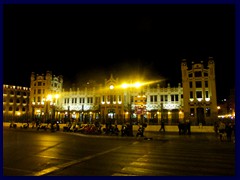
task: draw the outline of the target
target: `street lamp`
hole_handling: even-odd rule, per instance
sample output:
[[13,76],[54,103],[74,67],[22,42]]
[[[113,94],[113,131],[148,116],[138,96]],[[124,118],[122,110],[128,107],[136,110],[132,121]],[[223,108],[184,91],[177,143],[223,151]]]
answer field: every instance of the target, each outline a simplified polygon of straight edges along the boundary
[[53,117],[51,117],[54,121],[55,119],[55,110],[57,102],[58,97],[59,99],[59,94],[51,95],[53,94],[48,94],[46,100],[46,118],[49,119],[49,106],[53,105],[52,106],[52,110],[51,114],[52,112],[51,116]]

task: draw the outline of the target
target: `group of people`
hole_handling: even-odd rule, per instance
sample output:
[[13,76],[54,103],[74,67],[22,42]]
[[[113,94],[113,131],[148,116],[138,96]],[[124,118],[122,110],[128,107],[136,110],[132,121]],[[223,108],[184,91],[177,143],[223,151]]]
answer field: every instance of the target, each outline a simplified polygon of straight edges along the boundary
[[[220,136],[219,137],[220,141],[224,141],[226,140],[230,142],[232,141],[232,138],[234,135],[235,137],[235,125],[233,123],[229,122],[218,121],[220,122],[215,122],[214,129],[215,129],[215,133]],[[235,139],[235,138],[233,139],[234,141]]]

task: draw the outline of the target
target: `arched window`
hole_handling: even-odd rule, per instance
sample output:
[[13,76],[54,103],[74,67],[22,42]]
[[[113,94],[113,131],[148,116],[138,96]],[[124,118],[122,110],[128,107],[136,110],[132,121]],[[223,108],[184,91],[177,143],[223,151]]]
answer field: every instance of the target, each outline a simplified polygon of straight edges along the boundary
[[16,107],[16,111],[19,111],[19,107]]
[[10,105],[9,110],[10,111],[12,111],[12,107]]
[[12,96],[14,93],[14,91],[11,90],[10,93]]
[[25,107],[24,108],[23,106],[22,111],[25,111]]
[[12,103],[13,101],[12,97],[9,101],[10,102]]
[[17,98],[16,103],[20,103],[20,100],[18,99]]

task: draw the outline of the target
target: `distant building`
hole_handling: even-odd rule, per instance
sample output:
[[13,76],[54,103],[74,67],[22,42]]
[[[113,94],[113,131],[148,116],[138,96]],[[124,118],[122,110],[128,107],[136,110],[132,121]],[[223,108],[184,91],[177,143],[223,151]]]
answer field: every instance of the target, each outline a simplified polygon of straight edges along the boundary
[[29,118],[30,120],[29,111],[29,102],[30,92],[30,88],[26,87],[17,86],[11,85],[3,85],[3,120],[6,121],[18,121],[22,122],[23,121],[27,121]]
[[[146,122],[150,124],[159,124],[162,119],[168,124],[175,124],[186,121],[188,119],[195,125],[200,123],[205,124],[212,124],[217,118],[218,114],[215,79],[215,67],[213,58],[209,58],[207,67],[204,67],[203,63],[192,63],[192,67],[188,68],[186,59],[181,62],[182,78],[182,87],[180,82],[177,87],[170,87],[170,83],[166,87],[162,87],[160,82],[134,82],[130,79],[124,80],[120,80],[111,75],[109,79],[105,79],[104,83],[98,83],[94,81],[89,81],[73,87],[69,89],[63,89],[63,77],[54,75],[49,71],[41,75],[33,73],[31,75],[30,89],[28,89],[29,96],[26,103],[29,107],[25,114],[34,119],[38,119],[44,122],[53,119],[63,122],[76,121],[83,123],[93,123],[97,121],[103,123],[110,122],[120,124],[124,122],[141,123]],[[15,109],[17,104],[12,104],[12,111],[6,111],[6,107],[4,112],[16,117]],[[6,106],[6,97],[4,103]]]
[[217,120],[218,111],[217,108],[216,86],[215,81],[215,67],[214,60],[210,57],[208,61],[208,66],[204,68],[203,62],[199,63],[192,63],[192,67],[188,68],[186,60],[183,60],[181,64],[182,75],[183,93],[183,98],[184,102],[183,105],[184,115],[185,119],[189,119],[193,122],[201,123],[206,124],[212,123]]
[[29,100],[30,106],[30,113],[32,118],[35,119],[37,118],[43,120],[44,122],[54,117],[56,104],[58,103],[59,99],[59,95],[61,94],[62,90],[63,82],[63,78],[61,75],[59,76],[52,75],[52,71],[47,71],[46,74],[42,74],[40,75],[33,72],[32,72],[31,76],[30,89],[31,87],[30,98],[30,102]]

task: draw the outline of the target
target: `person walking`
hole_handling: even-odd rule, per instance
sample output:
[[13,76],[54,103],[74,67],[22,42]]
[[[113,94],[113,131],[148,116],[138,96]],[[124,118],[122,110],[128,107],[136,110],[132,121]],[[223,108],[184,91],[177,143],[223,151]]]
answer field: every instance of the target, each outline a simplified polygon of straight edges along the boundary
[[230,142],[231,142],[232,138],[232,134],[233,128],[231,123],[228,123],[226,126],[225,130],[227,135],[227,141]]
[[187,119],[186,122],[186,126],[187,134],[190,135],[191,135],[191,127],[190,120]]
[[164,120],[161,120],[161,127],[159,131],[160,133],[163,129],[163,132],[165,132],[165,124]]
[[220,141],[223,141],[225,139],[223,138],[225,131],[226,127],[225,123],[220,121],[219,126],[219,135]]

